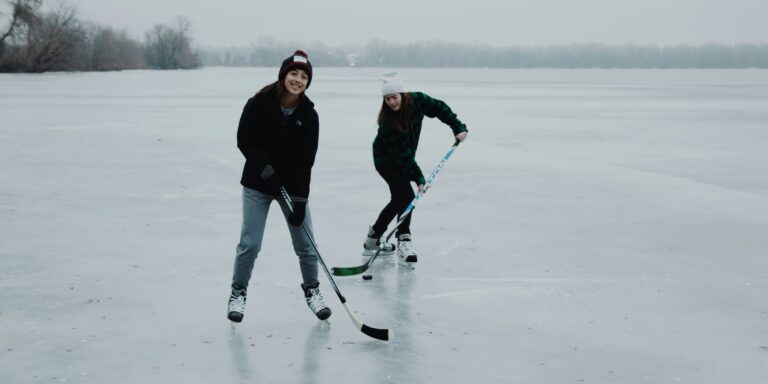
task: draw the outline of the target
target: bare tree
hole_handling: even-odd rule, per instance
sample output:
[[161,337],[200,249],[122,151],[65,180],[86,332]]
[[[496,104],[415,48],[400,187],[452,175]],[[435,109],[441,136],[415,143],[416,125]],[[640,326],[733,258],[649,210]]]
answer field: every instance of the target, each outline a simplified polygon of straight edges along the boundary
[[84,70],[113,70],[143,68],[149,63],[156,68],[195,68],[200,66],[199,57],[191,50],[189,37],[190,25],[188,20],[180,17],[176,25],[170,27],[159,25],[147,33],[147,49],[139,42],[129,37],[125,31],[119,31],[109,27],[94,26],[79,19],[75,8],[62,3],[52,8],[43,5],[44,0],[0,0],[0,72],[34,72]]
[[191,50],[191,40],[189,36],[190,26],[189,20],[183,17],[178,17],[176,27],[157,24],[150,31],[146,33],[145,52],[145,56],[148,66],[159,69],[185,69],[196,68],[200,66],[199,58]]
[[141,44],[137,41],[130,38],[125,31],[117,31],[108,27],[97,27],[93,35],[92,42],[92,53],[90,63],[90,68],[99,71],[129,69],[136,69],[144,67],[144,54]]
[[10,11],[3,12],[0,8],[0,18],[5,13],[10,13],[6,28],[0,29],[0,49],[2,49],[8,40],[13,40],[14,37],[22,35],[24,26],[34,23],[37,18],[37,11],[41,5],[42,0],[9,0],[5,2]]
[[70,70],[87,69],[87,63],[83,58],[87,56],[87,35],[84,27],[76,15],[76,9],[62,5],[42,17],[40,23],[29,31],[25,55],[29,66],[26,71],[35,72],[44,72],[52,70]]
[[91,69],[99,71],[112,70],[120,69],[121,66],[119,49],[117,45],[117,35],[112,28],[99,27],[95,32],[92,41]]
[[82,59],[87,55],[87,36],[83,26],[76,16],[76,12],[74,8],[61,5],[49,12],[44,13],[40,11],[42,0],[13,0],[8,3],[10,11],[10,19],[0,35],[0,71],[44,72],[51,70],[74,70],[87,68],[87,61]]
[[0,10],[0,71],[4,71],[13,69],[19,65],[19,47],[24,45],[29,31],[33,26],[39,23],[38,11],[42,3],[42,0],[8,0]]

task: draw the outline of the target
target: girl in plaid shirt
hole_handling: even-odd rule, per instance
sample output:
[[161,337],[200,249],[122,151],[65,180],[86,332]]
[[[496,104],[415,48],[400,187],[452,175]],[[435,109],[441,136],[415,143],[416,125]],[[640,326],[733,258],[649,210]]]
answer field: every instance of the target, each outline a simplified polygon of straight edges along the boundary
[[[388,185],[391,195],[390,200],[380,213],[375,223],[369,229],[363,248],[363,256],[371,256],[381,247],[381,254],[392,254],[395,250],[394,244],[381,244],[380,239],[386,230],[389,223],[408,206],[415,196],[411,183],[415,183],[420,193],[425,186],[425,180],[422,172],[415,159],[422,125],[423,117],[437,118],[450,127],[457,140],[464,141],[467,136],[467,129],[465,124],[461,122],[447,104],[442,101],[420,92],[407,92],[403,83],[395,73],[388,73],[382,79],[382,104],[378,119],[378,131],[373,143],[373,157],[376,170]],[[407,262],[417,262],[417,255],[412,245],[410,226],[413,212],[398,226],[397,233],[398,242],[397,251],[400,258]]]

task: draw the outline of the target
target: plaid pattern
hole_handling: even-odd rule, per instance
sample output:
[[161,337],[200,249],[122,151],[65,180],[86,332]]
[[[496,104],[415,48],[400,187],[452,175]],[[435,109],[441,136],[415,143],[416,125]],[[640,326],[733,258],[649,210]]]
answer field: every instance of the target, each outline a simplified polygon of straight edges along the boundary
[[393,164],[405,174],[409,179],[419,184],[424,184],[425,180],[422,172],[415,160],[415,156],[418,145],[422,124],[424,117],[437,118],[450,127],[455,135],[459,133],[467,131],[466,125],[460,121],[447,104],[440,100],[431,97],[421,92],[411,92],[409,94],[413,102],[411,109],[411,131],[398,132],[395,127],[387,125],[380,126],[376,137],[373,142],[373,151],[374,163],[377,168],[388,163]]

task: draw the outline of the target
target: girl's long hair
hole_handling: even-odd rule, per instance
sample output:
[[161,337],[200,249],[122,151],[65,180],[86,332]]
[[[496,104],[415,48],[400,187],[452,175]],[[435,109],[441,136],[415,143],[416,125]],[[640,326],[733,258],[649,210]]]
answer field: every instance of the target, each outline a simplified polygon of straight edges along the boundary
[[408,131],[411,129],[410,122],[410,109],[412,102],[410,95],[406,92],[400,93],[401,97],[401,105],[399,111],[393,111],[386,103],[382,97],[382,104],[377,121],[379,126],[388,125],[393,125],[398,132]]
[[279,80],[267,85],[260,90],[256,95],[262,95],[262,94],[270,92],[271,90],[276,88],[276,90],[278,98],[282,96],[285,92],[285,86],[282,81]]

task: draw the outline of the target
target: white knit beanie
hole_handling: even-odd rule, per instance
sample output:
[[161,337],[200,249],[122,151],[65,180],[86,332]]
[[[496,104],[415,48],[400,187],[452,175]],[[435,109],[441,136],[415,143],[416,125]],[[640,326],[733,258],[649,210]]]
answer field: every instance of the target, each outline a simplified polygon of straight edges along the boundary
[[382,85],[382,96],[386,96],[391,94],[400,93],[406,92],[405,86],[399,77],[397,72],[391,72],[385,74],[381,77]]

